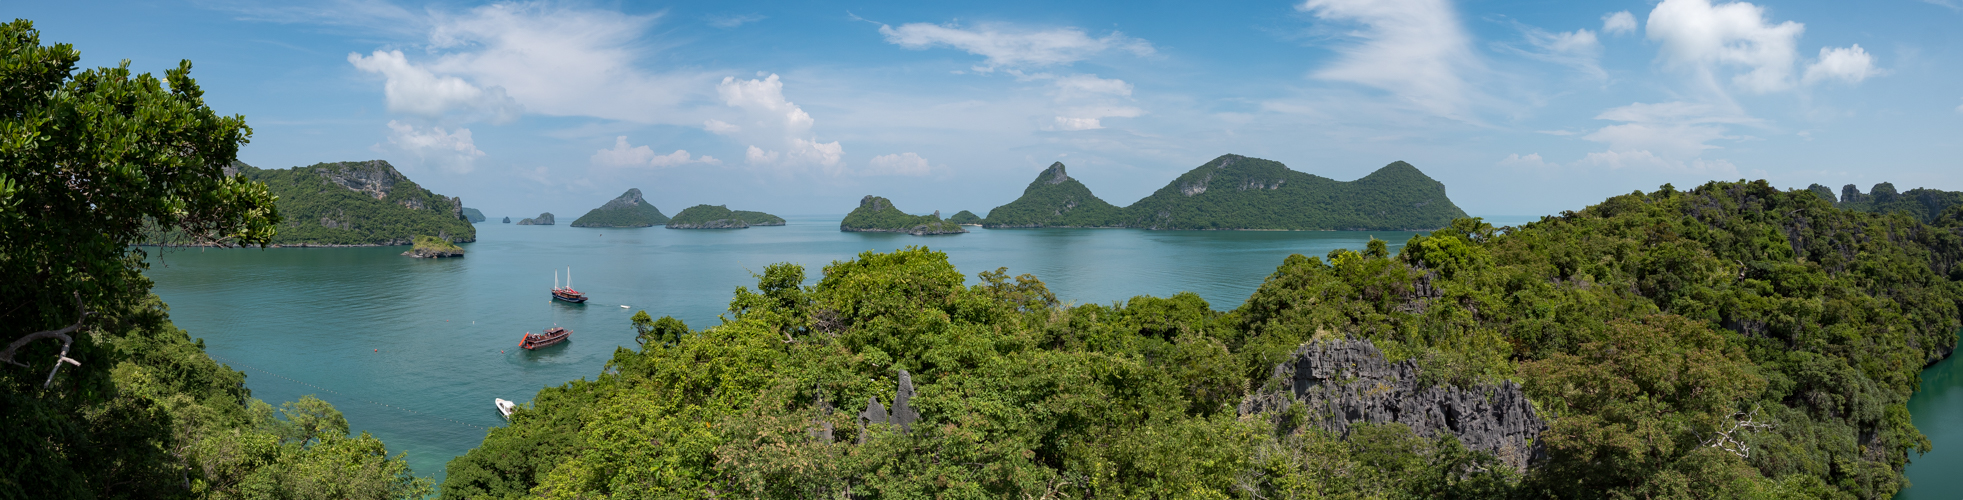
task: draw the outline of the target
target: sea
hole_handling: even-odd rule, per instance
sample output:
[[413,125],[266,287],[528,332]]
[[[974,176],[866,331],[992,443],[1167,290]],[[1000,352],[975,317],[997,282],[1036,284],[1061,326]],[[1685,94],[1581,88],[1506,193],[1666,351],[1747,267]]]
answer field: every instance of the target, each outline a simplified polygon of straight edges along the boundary
[[[978,273],[999,268],[1040,278],[1063,302],[1109,304],[1140,295],[1199,294],[1217,311],[1237,308],[1289,254],[1322,256],[1336,249],[1362,250],[1371,238],[1385,240],[1395,253],[1415,231],[1152,231],[1129,229],[971,229],[971,234],[932,236],[839,232],[840,215],[787,216],[787,225],[736,230],[670,230],[663,228],[581,228],[481,222],[464,258],[416,259],[400,255],[408,247],[229,249],[148,248],[149,275],[177,325],[204,341],[210,356],[245,373],[254,396],[274,404],[312,395],[336,405],[356,432],[367,432],[385,441],[392,453],[404,453],[415,474],[442,480],[447,462],[479,444],[489,429],[505,424],[492,402],[498,398],[527,403],[539,389],[597,375],[618,347],[635,347],[630,319],[636,310],[680,319],[696,330],[719,325],[736,288],[751,287],[769,264],[794,263],[804,266],[808,285],[817,283],[825,264],[917,245],[945,253],[973,285]],[[1935,444],[1936,451],[1913,458],[1908,475],[1915,486],[1897,498],[1948,498],[1937,493],[1963,490],[1963,423],[1963,375],[1952,358],[1923,373],[1923,390],[1909,404],[1915,422]],[[518,349],[520,336],[554,326],[574,330],[569,342],[536,351]],[[550,300],[549,289],[569,283],[591,299],[578,305]],[[1521,224],[1539,217],[1486,216],[1495,225]]]

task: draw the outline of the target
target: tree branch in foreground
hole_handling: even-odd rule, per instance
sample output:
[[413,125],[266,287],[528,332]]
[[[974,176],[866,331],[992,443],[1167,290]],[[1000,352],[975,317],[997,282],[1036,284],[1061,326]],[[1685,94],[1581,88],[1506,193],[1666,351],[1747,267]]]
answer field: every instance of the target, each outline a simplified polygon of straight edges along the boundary
[[58,339],[63,343],[61,352],[57,355],[54,366],[44,384],[44,388],[51,386],[52,380],[61,367],[62,363],[68,363],[80,367],[80,362],[66,356],[73,342],[73,338],[69,334],[79,329],[86,317],[94,313],[88,311],[77,293],[75,299],[79,314],[75,323],[60,329],[35,332],[18,339],[7,346],[4,351],[0,351],[0,360],[18,366],[27,367],[28,365],[15,361],[14,356],[19,348],[36,340],[51,338]]

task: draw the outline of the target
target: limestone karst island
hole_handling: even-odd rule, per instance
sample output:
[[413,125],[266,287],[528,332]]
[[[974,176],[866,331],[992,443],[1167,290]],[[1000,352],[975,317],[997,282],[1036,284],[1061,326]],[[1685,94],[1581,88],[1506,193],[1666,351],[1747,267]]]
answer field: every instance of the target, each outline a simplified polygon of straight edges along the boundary
[[1806,0],[1673,0],[1547,3],[1387,0],[1081,3],[528,2],[507,0],[278,2],[81,0],[8,3],[0,23],[0,500],[951,499],[1711,499],[1946,500],[1963,496],[1963,141],[1963,9],[1957,0],[1863,3]]

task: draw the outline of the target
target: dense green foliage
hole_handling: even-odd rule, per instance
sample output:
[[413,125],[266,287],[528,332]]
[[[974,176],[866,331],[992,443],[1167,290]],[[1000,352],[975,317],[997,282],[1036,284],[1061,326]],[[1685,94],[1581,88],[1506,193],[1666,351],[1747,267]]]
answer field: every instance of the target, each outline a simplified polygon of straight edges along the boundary
[[671,219],[643,198],[641,191],[636,188],[630,188],[624,194],[589,212],[574,221],[571,227],[648,227],[665,224]]
[[277,198],[280,211],[287,217],[272,242],[277,245],[410,245],[415,235],[444,235],[457,241],[474,241],[475,229],[462,215],[460,200],[429,192],[401,174],[384,160],[363,162],[337,162],[287,169],[259,169],[238,162],[234,167],[248,179],[264,184]]
[[426,255],[434,254],[447,255],[463,255],[463,248],[445,239],[426,235],[416,235],[411,253]]
[[1905,212],[1922,222],[1932,222],[1952,207],[1963,206],[1963,192],[1946,191],[1924,188],[1919,188],[1899,193],[1891,183],[1885,182],[1874,185],[1869,193],[1862,193],[1852,183],[1843,187],[1843,194],[1836,206],[1843,209],[1877,213]]
[[485,222],[487,219],[485,215],[479,210],[474,208],[464,207],[461,212],[461,215],[468,221],[472,223]]
[[780,217],[756,211],[731,211],[724,205],[712,205],[702,204],[685,209],[669,220],[668,227],[708,228],[736,228],[754,225],[784,225],[784,220]]
[[[279,411],[249,396],[242,374],[214,362],[197,342],[169,323],[164,305],[149,293],[142,250],[131,247],[146,234],[167,231],[204,243],[267,244],[282,218],[266,186],[225,171],[251,132],[241,116],[221,117],[207,106],[185,60],[162,80],[121,67],[74,71],[80,55],[67,44],[43,46],[30,22],[16,19],[0,31],[0,147],[0,303],[0,337],[10,345],[0,371],[0,498],[405,498],[427,494],[429,483],[406,475],[406,461],[388,458],[380,442],[366,435],[349,437],[344,419],[327,404],[310,398]],[[80,365],[57,363],[62,354]]]
[[859,207],[850,212],[841,222],[841,231],[894,232],[904,232],[914,234],[946,234],[967,232],[959,224],[941,219],[937,214],[921,216],[911,215],[901,211],[892,205],[890,201],[882,197],[866,196]]
[[[445,497],[844,497],[1245,497],[1249,498],[1640,497],[1887,498],[1902,487],[1901,466],[1929,443],[1910,423],[1905,405],[1922,366],[1953,351],[1963,313],[1963,225],[1928,226],[1906,217],[1839,210],[1810,191],[1783,192],[1756,181],[1633,194],[1516,228],[1495,228],[1470,218],[1412,240],[1395,256],[1380,243],[1319,257],[1290,256],[1239,309],[1219,313],[1194,294],[1064,307],[1033,277],[986,271],[972,286],[938,253],[916,248],[833,263],[807,288],[798,265],[769,265],[755,289],[739,288],[721,325],[698,331],[636,315],[639,350],[620,349],[600,377],[546,389],[478,448],[451,462]],[[1399,425],[1354,425],[1346,436],[1300,425],[1302,415],[1238,415],[1235,403],[1269,382],[1276,364],[1304,342],[1343,337],[1370,339],[1394,359],[1415,359],[1425,384],[1461,385],[1509,380],[1521,383],[1551,427],[1539,438],[1548,458],[1525,472],[1494,467],[1493,456],[1469,451],[1450,435],[1426,439]],[[921,420],[906,434],[887,424],[862,429],[854,416],[870,397],[891,405],[901,369],[909,371]]]
[[963,210],[946,219],[950,222],[965,225],[982,225],[983,219],[972,212],[967,210]]
[[1403,161],[1395,162],[1355,181],[1342,182],[1291,170],[1278,162],[1227,154],[1176,178],[1165,187],[1125,208],[1125,226],[1159,229],[1399,230],[1437,228],[1466,215],[1447,198],[1444,186]]
[[1011,203],[994,208],[982,223],[987,228],[1060,227],[1121,227],[1127,219],[1124,210],[1108,203],[1092,194],[1090,190],[1080,182],[1067,176],[1063,163],[1056,162],[1031,182],[1020,197]]

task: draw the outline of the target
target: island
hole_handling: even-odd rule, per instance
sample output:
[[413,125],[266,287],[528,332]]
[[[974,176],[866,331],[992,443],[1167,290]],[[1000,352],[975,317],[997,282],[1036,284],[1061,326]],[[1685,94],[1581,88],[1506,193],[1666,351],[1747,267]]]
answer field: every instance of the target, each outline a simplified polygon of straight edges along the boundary
[[545,212],[534,218],[528,218],[522,219],[515,224],[517,225],[555,225],[555,220],[554,215],[549,212]]
[[571,227],[592,227],[596,228],[619,227],[649,227],[667,223],[670,219],[643,198],[642,192],[637,188],[630,188],[621,195],[590,211],[573,222]]
[[963,210],[948,218],[949,221],[965,226],[983,226],[983,219],[972,212],[967,210]]
[[1430,230],[1467,215],[1446,196],[1444,185],[1403,161],[1394,162],[1358,180],[1343,182],[1292,170],[1278,162],[1228,153],[1187,172],[1149,196],[1122,208],[1106,203],[1065,172],[1063,163],[1054,163],[1031,183],[1020,198],[991,210],[981,225],[991,228],[1084,227],[1123,227],[1162,230]]
[[981,224],[989,228],[1090,227],[1123,227],[1126,211],[1097,197],[1082,183],[1068,176],[1063,162],[1054,162],[1026,187],[1022,196],[1011,203],[994,208]]
[[[237,161],[225,170],[266,185],[284,219],[273,239],[272,246],[382,246],[411,244],[415,235],[446,234],[454,241],[469,242],[475,240],[475,230],[465,214],[459,198],[443,196],[421,187],[384,160],[321,163],[287,169],[260,169]],[[173,244],[171,235],[159,235],[159,244]]]
[[440,235],[435,237],[423,235],[415,236],[413,250],[403,252],[402,255],[420,258],[437,258],[464,257],[464,250],[447,239],[446,235]]
[[507,216],[503,218],[502,222],[505,223],[512,223],[512,220]]
[[724,205],[714,205],[700,204],[683,210],[668,221],[665,227],[669,229],[742,229],[754,226],[781,226],[785,223],[782,218],[760,212],[748,211],[731,211]]
[[487,220],[486,216],[479,210],[474,208],[464,207],[461,210],[461,215],[469,222],[474,223],[483,222]]
[[938,212],[932,215],[918,216],[907,214],[894,207],[890,201],[882,197],[868,195],[861,199],[859,207],[853,210],[841,223],[841,232],[884,232],[903,233],[918,236],[968,233],[961,225],[940,218]]

